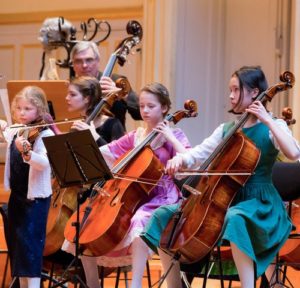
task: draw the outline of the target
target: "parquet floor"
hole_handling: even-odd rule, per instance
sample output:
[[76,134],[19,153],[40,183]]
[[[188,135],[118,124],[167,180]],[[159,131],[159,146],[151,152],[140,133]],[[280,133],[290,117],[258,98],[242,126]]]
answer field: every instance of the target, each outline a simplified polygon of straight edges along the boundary
[[[2,218],[0,216],[0,287],[3,288],[8,287],[11,281],[9,268],[6,277],[5,283],[3,283],[3,279],[5,275],[4,271],[6,258],[7,254],[4,252],[7,251],[6,243],[4,237]],[[158,259],[150,260],[150,264],[151,278],[152,284],[156,282],[160,277],[162,272],[160,262]],[[288,278],[291,282],[295,288],[300,288],[300,272],[288,267]],[[7,202],[9,196],[7,192],[4,192],[3,185],[3,165],[0,163],[0,202]],[[105,288],[111,288],[115,287],[115,279],[116,273],[112,273],[109,277],[105,278],[104,285]],[[207,288],[220,288],[220,281],[216,280],[208,280]],[[202,278],[195,278],[192,284],[192,288],[198,288],[202,287]],[[119,288],[127,288],[126,283],[124,279],[124,273],[121,273]],[[240,288],[240,282],[233,282],[231,288]],[[143,287],[148,287],[146,276],[143,280]],[[131,273],[129,270],[127,284],[130,285]],[[166,288],[165,282],[160,288]],[[225,287],[228,287],[228,282],[225,282]],[[74,287],[71,283],[68,287]],[[258,288],[260,282],[258,280]],[[289,285],[288,287],[293,287]],[[300,254],[299,257],[300,260]]]

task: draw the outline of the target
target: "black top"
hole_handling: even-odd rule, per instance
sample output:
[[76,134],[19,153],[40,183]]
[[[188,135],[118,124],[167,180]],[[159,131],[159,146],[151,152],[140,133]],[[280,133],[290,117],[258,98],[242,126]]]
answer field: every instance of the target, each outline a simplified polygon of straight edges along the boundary
[[121,123],[119,119],[112,117],[110,117],[99,127],[96,128],[97,133],[101,136],[100,137],[96,142],[99,147],[119,138],[123,136],[125,131],[125,130]]

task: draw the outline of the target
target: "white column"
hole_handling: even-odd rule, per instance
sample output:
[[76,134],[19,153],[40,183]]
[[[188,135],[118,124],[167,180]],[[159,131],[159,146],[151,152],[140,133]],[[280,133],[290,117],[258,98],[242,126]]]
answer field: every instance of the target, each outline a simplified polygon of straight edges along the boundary
[[292,28],[292,36],[291,59],[291,69],[295,76],[295,84],[292,90],[292,98],[291,105],[293,112],[294,117],[296,120],[296,124],[292,128],[294,137],[300,141],[300,52],[299,54],[300,48],[300,0],[294,0],[292,9],[293,13],[293,19],[292,23],[294,24]]

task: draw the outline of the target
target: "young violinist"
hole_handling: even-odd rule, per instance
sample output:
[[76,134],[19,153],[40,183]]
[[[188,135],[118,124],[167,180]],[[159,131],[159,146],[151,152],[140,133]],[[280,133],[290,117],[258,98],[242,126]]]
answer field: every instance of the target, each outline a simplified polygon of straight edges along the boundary
[[[68,89],[68,93],[66,97],[67,106],[68,112],[79,112],[82,117],[85,118],[89,116],[94,110],[97,104],[101,101],[102,97],[101,87],[99,82],[97,78],[86,76],[80,76],[72,79],[69,85]],[[82,130],[89,129],[91,132],[99,147],[100,146],[106,144],[123,136],[125,132],[125,130],[119,119],[111,116],[104,115],[103,113],[99,113],[97,117],[89,124],[84,121],[79,120],[74,122],[71,128],[77,130]]]
[[[226,214],[220,241],[229,241],[231,246],[233,257],[239,276],[243,288],[254,288],[254,279],[262,275],[273,260],[290,233],[292,225],[278,192],[272,184],[272,167],[280,149],[287,158],[293,160],[300,159],[300,149],[283,119],[274,119],[261,102],[254,99],[267,88],[267,82],[264,74],[260,67],[247,66],[235,71],[229,81],[229,98],[233,113],[240,114],[244,112],[249,112],[250,116],[242,129],[243,133],[254,142],[261,152],[260,159],[254,173],[249,179],[245,186],[239,190]],[[213,134],[198,145],[184,153],[178,153],[173,159],[169,160],[166,166],[166,170],[171,176],[181,168],[196,169],[207,159],[222,140],[230,128],[230,123],[225,123],[217,127]],[[142,239],[155,251],[159,246],[160,238],[170,218],[178,209],[178,205],[170,205],[161,207],[155,211],[144,231],[141,235]],[[167,278],[167,284],[169,288],[181,287],[178,261]],[[158,248],[164,269],[168,269],[172,260],[171,257]]]
[[[7,123],[1,120],[1,129],[8,144],[6,156],[4,183],[6,190],[10,190],[10,195],[8,205],[8,244],[10,259],[12,277],[18,277],[21,288],[27,287],[32,288],[40,287],[40,282],[42,266],[42,259],[45,240],[46,226],[48,211],[52,192],[51,181],[51,170],[46,151],[42,138],[55,135],[50,128],[44,127],[36,131],[36,127],[31,130],[27,130],[23,128],[6,127]],[[44,92],[40,88],[33,86],[27,86],[14,97],[11,107],[11,111],[14,122],[18,125],[23,124],[39,123],[47,114],[48,106]],[[29,131],[28,138],[25,136]]]
[[[119,267],[131,265],[133,274],[131,288],[138,288],[142,287],[142,279],[146,262],[151,251],[139,236],[149,219],[154,210],[163,205],[177,203],[180,197],[180,192],[170,176],[164,175],[158,185],[153,188],[146,203],[139,207],[131,219],[130,228],[124,239],[119,243],[115,249],[107,254],[99,257],[94,257],[82,256],[81,259],[84,268],[87,281],[87,285],[91,288],[99,287],[99,283],[97,265],[107,267]],[[159,132],[158,136],[151,142],[151,148],[158,159],[164,164],[179,152],[184,152],[190,145],[188,140],[181,129],[177,128],[174,129],[169,127],[169,123],[164,119],[171,106],[168,90],[162,84],[156,83],[152,83],[141,89],[139,101],[140,111],[145,124],[145,128],[140,127],[134,131],[128,133],[120,139],[114,141],[107,145],[100,147],[101,152],[109,166],[112,167],[116,160],[139,144],[150,133],[154,130]]]

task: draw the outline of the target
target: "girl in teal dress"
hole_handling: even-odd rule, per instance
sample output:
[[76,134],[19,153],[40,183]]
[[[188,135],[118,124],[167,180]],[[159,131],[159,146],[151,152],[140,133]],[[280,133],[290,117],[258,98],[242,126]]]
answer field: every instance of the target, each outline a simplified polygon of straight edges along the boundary
[[[280,150],[288,159],[297,160],[300,156],[300,149],[298,143],[292,136],[284,120],[272,118],[260,101],[253,101],[258,94],[267,89],[267,82],[263,72],[259,67],[243,67],[232,74],[229,84],[230,94],[229,98],[232,106],[231,113],[240,114],[246,111],[252,114],[242,129],[243,133],[254,142],[261,152],[261,157],[253,175],[249,179],[245,186],[239,191],[226,215],[220,242],[227,240],[230,244],[234,260],[240,279],[243,288],[254,288],[254,279],[264,273],[289,235],[292,225],[279,194],[273,185],[271,174],[273,165]],[[212,134],[200,144],[184,153],[178,153],[173,159],[169,160],[166,166],[166,171],[172,175],[181,168],[196,169],[205,161],[223,139],[230,127],[230,122],[220,125]],[[171,257],[158,248],[161,234],[172,216],[178,210],[178,205],[162,206],[156,210],[141,236],[144,241],[153,249],[159,253],[164,268],[167,269],[170,265]],[[176,263],[167,278],[167,283],[169,288],[181,287],[179,264]]]

